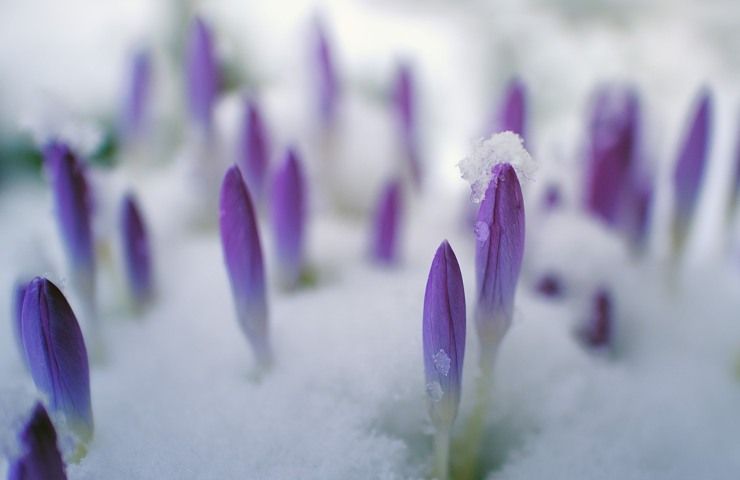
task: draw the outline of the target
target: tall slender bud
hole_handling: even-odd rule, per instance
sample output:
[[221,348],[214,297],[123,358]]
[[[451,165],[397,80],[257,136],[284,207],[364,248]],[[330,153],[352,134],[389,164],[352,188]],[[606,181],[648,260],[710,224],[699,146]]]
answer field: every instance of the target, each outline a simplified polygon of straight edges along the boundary
[[257,104],[252,100],[247,100],[244,104],[243,120],[239,131],[237,143],[236,161],[248,187],[256,202],[260,203],[264,193],[269,161],[270,149],[268,134],[261,112]]
[[371,243],[371,256],[375,262],[389,265],[398,262],[399,234],[402,210],[402,188],[400,180],[394,178],[382,190],[377,207],[374,220]]
[[517,134],[524,139],[526,144],[527,136],[527,103],[526,86],[519,78],[515,77],[508,84],[505,89],[502,101],[496,114],[494,120],[491,133],[507,131],[511,131]]
[[185,58],[187,98],[188,106],[194,122],[200,126],[204,131],[209,132],[212,126],[213,107],[217,96],[219,85],[219,74],[212,33],[210,29],[201,18],[197,17],[191,23]]
[[152,298],[154,286],[150,245],[147,229],[133,194],[129,193],[123,198],[121,210],[121,242],[123,249],[123,257],[129,289],[134,302],[141,307]]
[[141,135],[146,127],[149,101],[151,92],[152,74],[151,58],[148,51],[144,50],[140,50],[134,56],[131,63],[126,93],[122,109],[121,127],[123,136],[129,139],[133,139]]
[[314,73],[316,81],[317,94],[318,98],[318,109],[322,120],[325,126],[331,126],[335,120],[337,107],[340,94],[340,85],[336,69],[334,56],[326,31],[324,24],[321,20],[317,20],[315,25],[314,42]]

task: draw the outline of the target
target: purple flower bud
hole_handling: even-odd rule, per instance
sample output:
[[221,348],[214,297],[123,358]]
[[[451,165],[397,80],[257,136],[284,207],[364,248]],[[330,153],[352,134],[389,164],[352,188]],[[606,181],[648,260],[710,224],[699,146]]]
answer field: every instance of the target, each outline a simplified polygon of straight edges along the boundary
[[11,462],[8,474],[8,480],[66,480],[65,467],[57,443],[57,437],[55,429],[44,407],[39,402],[35,407],[28,422],[20,433],[19,438],[21,449],[20,455]]
[[271,211],[280,283],[287,288],[294,288],[298,283],[304,264],[306,209],[306,201],[305,182],[298,154],[292,147],[286,151],[284,162],[274,174],[271,195],[272,193]]
[[47,169],[50,175],[56,214],[60,231],[62,242],[66,250],[74,281],[86,292],[92,289],[94,283],[95,265],[91,224],[91,209],[88,184],[81,164],[69,148],[61,143],[53,142],[44,147],[44,155]]
[[261,366],[266,367],[271,363],[272,357],[268,335],[268,314],[263,259],[257,221],[249,193],[237,166],[232,166],[226,173],[221,187],[220,210],[220,229],[224,258],[240,325],[254,351],[257,361]]
[[133,298],[138,305],[144,305],[153,295],[153,281],[151,255],[147,230],[133,194],[129,193],[123,199],[121,211],[121,238],[123,250],[124,263],[129,287]]
[[676,208],[674,222],[674,238],[678,243],[679,248],[684,239],[695,209],[708,155],[709,139],[711,132],[711,125],[712,105],[711,96],[709,90],[703,90],[700,94],[689,127],[679,151],[674,174]]
[[23,303],[27,286],[29,285],[24,282],[19,282],[14,286],[13,307],[12,316],[14,337],[23,361],[25,362],[25,352],[23,347],[23,343],[21,331],[22,311]]
[[417,132],[417,122],[416,113],[414,79],[411,67],[407,64],[402,64],[398,67],[393,92],[393,102],[398,120],[402,141],[412,178],[417,187],[421,182],[421,169],[419,155]]
[[50,409],[63,413],[72,429],[78,434],[83,442],[90,441],[93,431],[93,420],[91,407],[88,358],[83,336],[74,314],[63,294],[53,283],[44,278],[37,277],[28,284],[23,304],[21,330],[27,364],[37,388],[48,397]]
[[206,131],[211,130],[212,120],[212,111],[218,91],[219,79],[218,67],[213,44],[212,33],[204,21],[197,16],[191,24],[187,47],[185,64],[186,68],[187,96],[189,108],[194,121]]
[[639,102],[636,92],[628,88],[607,86],[597,92],[589,127],[590,142],[586,168],[585,201],[588,210],[611,226],[616,226],[624,213],[626,199],[637,153],[637,140],[639,124]]
[[543,203],[546,210],[550,211],[555,209],[559,207],[562,203],[561,193],[559,187],[556,185],[549,185],[546,190],[544,195],[544,199]]
[[314,46],[315,63],[316,67],[315,71],[318,93],[318,104],[320,115],[325,126],[329,126],[333,124],[335,119],[337,106],[340,94],[340,85],[332,52],[323,22],[319,20],[316,23]]
[[269,141],[265,125],[258,107],[254,101],[249,100],[244,103],[243,119],[238,139],[236,161],[248,187],[258,203],[262,200],[269,160]]
[[563,293],[564,289],[560,277],[556,274],[552,272],[548,272],[539,278],[535,286],[535,290],[542,295],[547,297],[554,298],[560,297]]
[[477,297],[476,322],[482,349],[487,355],[494,355],[498,345],[510,326],[512,320],[514,296],[523,258],[525,234],[525,219],[522,193],[518,178],[512,166],[506,163],[495,165],[492,177],[479,210],[476,225],[476,259]]
[[423,350],[426,386],[430,415],[437,430],[448,431],[456,417],[460,398],[465,345],[466,325],[466,311],[463,281],[458,261],[449,243],[445,239],[436,251],[431,267],[426,286],[423,313]]
[[506,87],[503,100],[496,115],[491,133],[507,131],[511,131],[517,134],[524,139],[526,144],[526,88],[524,83],[518,78],[513,78]]
[[597,291],[594,296],[590,316],[577,332],[579,338],[587,347],[597,349],[609,347],[612,341],[612,305],[611,298],[607,291],[602,288]]
[[401,182],[397,179],[393,179],[384,187],[378,203],[373,226],[371,252],[372,257],[376,262],[389,265],[395,263],[398,258],[398,246],[399,226],[401,218],[402,200]]
[[125,137],[134,138],[141,134],[146,125],[146,120],[147,110],[151,87],[151,60],[148,52],[142,49],[134,56],[132,61],[129,82],[122,114],[122,133]]

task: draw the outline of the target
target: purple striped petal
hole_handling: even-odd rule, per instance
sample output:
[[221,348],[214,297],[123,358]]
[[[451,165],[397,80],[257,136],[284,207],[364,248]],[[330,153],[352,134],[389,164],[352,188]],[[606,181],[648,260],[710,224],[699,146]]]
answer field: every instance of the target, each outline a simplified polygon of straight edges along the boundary
[[284,162],[273,175],[271,212],[280,282],[285,288],[293,288],[298,284],[304,265],[306,213],[306,201],[305,182],[298,153],[292,148],[286,150]]
[[54,427],[44,407],[39,402],[34,408],[30,418],[21,431],[19,437],[21,454],[11,462],[8,474],[8,480],[66,480],[65,466],[57,444],[57,435]]
[[712,100],[709,90],[703,90],[700,94],[687,131],[684,137],[679,151],[674,174],[675,197],[676,207],[675,215],[674,232],[678,237],[684,237],[693,216],[697,201],[708,155],[709,139],[711,132]]
[[476,323],[483,350],[494,354],[498,344],[508,330],[512,320],[514,297],[523,257],[525,234],[525,219],[522,193],[519,181],[511,164],[503,163],[494,166],[493,175],[479,209],[476,226],[476,260],[477,296]]
[[611,298],[608,292],[602,288],[597,291],[594,296],[592,302],[592,308],[586,321],[577,332],[579,338],[585,346],[595,349],[600,349],[610,347],[612,342],[613,315]]
[[142,50],[135,54],[132,61],[130,75],[127,91],[123,107],[122,118],[122,125],[123,135],[128,138],[134,138],[141,134],[146,125],[146,119],[152,79],[151,62],[150,56],[148,51]]
[[151,256],[149,240],[147,230],[134,196],[130,193],[123,198],[121,213],[121,238],[124,262],[129,288],[133,298],[138,305],[144,305],[153,295],[153,281]]
[[44,147],[44,155],[47,168],[51,178],[52,191],[57,219],[62,241],[68,256],[71,271],[77,276],[84,276],[86,281],[91,281],[94,277],[94,256],[91,223],[91,209],[88,184],[81,164],[74,154],[65,144],[53,142]]
[[48,397],[50,409],[63,413],[72,429],[78,434],[83,442],[90,441],[93,431],[93,420],[91,407],[88,358],[83,336],[74,313],[60,290],[51,281],[37,276],[27,287],[22,310],[22,338],[28,366],[36,387]]
[[402,200],[401,183],[397,178],[389,182],[383,190],[379,199],[373,226],[371,252],[372,257],[377,263],[390,265],[398,261],[399,227],[401,219]]
[[314,44],[315,72],[317,81],[318,99],[318,105],[321,118],[325,126],[329,126],[334,123],[338,101],[340,94],[340,86],[332,50],[326,32],[324,25],[321,21],[316,21],[316,27]]
[[202,18],[196,17],[191,24],[187,47],[185,65],[186,65],[187,97],[189,108],[194,121],[206,131],[211,130],[213,108],[218,91],[219,79],[218,67],[213,44],[212,33]]
[[491,134],[506,131],[511,131],[517,134],[524,139],[526,145],[526,114],[527,110],[526,105],[526,86],[519,78],[515,78],[510,81],[505,90],[502,102],[496,115]]
[[415,184],[420,186],[421,178],[421,170],[417,137],[416,98],[413,73],[411,67],[407,64],[402,64],[398,67],[393,92],[393,101],[394,107],[401,131],[401,136],[410,171]]
[[25,294],[28,284],[24,282],[17,282],[14,288],[12,316],[13,330],[14,335],[19,351],[24,362],[25,362],[25,352],[23,347],[23,343],[21,331],[22,310]]
[[459,265],[453,250],[447,241],[443,241],[435,253],[426,285],[423,313],[423,353],[426,385],[430,415],[435,426],[442,430],[448,430],[456,417],[460,398],[465,345],[466,325],[466,311],[463,281]]
[[632,173],[636,159],[639,122],[639,103],[636,91],[622,87],[607,86],[597,92],[589,128],[590,142],[586,167],[585,200],[586,208],[609,225],[616,226],[623,215]]
[[258,362],[263,366],[267,366],[271,363],[272,357],[268,335],[268,314],[263,259],[257,221],[249,193],[237,166],[232,166],[226,173],[221,187],[220,210],[220,226],[222,246],[226,268],[228,273],[240,325],[254,351]]
[[239,167],[250,192],[254,195],[255,200],[259,203],[263,196],[269,161],[269,140],[264,122],[257,104],[251,100],[247,100],[244,105],[244,114],[237,145],[236,163]]

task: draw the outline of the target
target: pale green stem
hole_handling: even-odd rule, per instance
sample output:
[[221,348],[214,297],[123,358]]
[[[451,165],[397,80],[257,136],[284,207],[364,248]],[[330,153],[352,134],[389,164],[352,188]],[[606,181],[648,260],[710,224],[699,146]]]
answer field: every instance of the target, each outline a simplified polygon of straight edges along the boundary
[[435,477],[439,480],[447,480],[449,477],[449,462],[450,440],[450,432],[446,429],[438,429],[434,438],[435,462]]

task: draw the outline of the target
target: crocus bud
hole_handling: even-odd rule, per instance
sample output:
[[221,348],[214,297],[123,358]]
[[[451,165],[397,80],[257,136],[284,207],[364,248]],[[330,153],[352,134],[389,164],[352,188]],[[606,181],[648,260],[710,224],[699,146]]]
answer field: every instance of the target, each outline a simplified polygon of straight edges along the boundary
[[457,414],[460,397],[465,346],[466,324],[466,311],[463,281],[459,265],[453,250],[447,241],[443,241],[437,250],[433,259],[425,290],[423,314],[423,350],[427,397],[430,414],[434,426],[439,430],[448,432]]
[[690,123],[680,148],[674,173],[675,199],[675,208],[673,228],[674,252],[681,250],[695,210],[708,154],[709,140],[711,129],[712,101],[709,90],[705,90],[701,92]]
[[274,175],[271,194],[272,198],[271,207],[271,212],[277,258],[279,281],[286,288],[293,288],[298,284],[304,265],[306,214],[306,201],[305,182],[298,153],[292,148],[286,150],[284,162],[277,170]]
[[129,289],[136,304],[140,306],[144,304],[153,296],[153,281],[151,256],[149,240],[147,230],[134,196],[130,193],[123,198],[121,213],[121,243],[123,250],[123,257]]
[[332,51],[325,29],[323,22],[317,20],[316,24],[314,46],[315,75],[318,93],[318,105],[320,116],[325,126],[330,126],[334,123],[338,101],[340,94],[340,86]]
[[20,433],[19,440],[21,452],[10,464],[8,475],[8,480],[66,480],[65,466],[58,447],[56,431],[44,407],[39,402],[34,408],[30,418]]
[[418,139],[417,136],[417,123],[415,99],[416,98],[415,91],[413,73],[411,67],[407,64],[401,64],[397,70],[393,94],[393,102],[400,129],[401,137],[406,157],[409,164],[409,168],[413,179],[416,185],[419,185],[421,181],[421,168],[419,164]]
[[28,284],[24,282],[20,282],[15,285],[14,289],[12,313],[12,323],[14,335],[18,349],[24,362],[25,362],[25,354],[23,346],[22,335],[21,331],[22,311],[23,303],[27,286]]
[[387,184],[382,191],[377,207],[373,225],[371,249],[371,256],[377,263],[389,265],[395,263],[398,259],[398,246],[399,228],[401,217],[402,201],[401,182],[395,178]]
[[491,134],[506,131],[511,131],[517,134],[526,141],[526,88],[524,83],[518,78],[513,78],[506,87],[501,104],[496,114]]
[[147,110],[151,87],[151,60],[148,52],[144,50],[140,50],[135,55],[132,61],[129,80],[122,110],[121,126],[123,136],[129,139],[133,139],[140,135],[146,126],[147,116]]
[[598,91],[590,119],[589,132],[589,146],[587,152],[585,195],[586,208],[593,214],[611,226],[617,226],[624,212],[637,152],[637,140],[639,124],[639,102],[636,92],[630,89],[610,86]]
[[219,86],[219,72],[213,44],[212,33],[204,21],[197,16],[191,24],[187,46],[185,63],[186,67],[187,97],[188,104],[193,121],[205,131],[210,131],[212,124],[212,113]]
[[241,327],[253,349],[258,363],[263,367],[267,367],[271,363],[272,357],[268,333],[268,314],[263,259],[257,221],[249,192],[237,167],[233,165],[226,173],[221,187],[220,208],[220,229],[223,252],[239,322]]
[[93,431],[93,419],[91,407],[88,358],[83,336],[74,313],[61,291],[51,282],[45,278],[37,277],[28,284],[23,303],[21,329],[26,360],[34,382],[39,390],[48,397],[50,409],[64,415],[71,429],[86,443],[91,439]]
[[606,290],[602,288],[597,291],[593,298],[589,316],[577,332],[579,338],[585,346],[594,349],[600,349],[610,347],[612,340],[612,305],[610,296]]
[[535,290],[540,294],[547,297],[554,298],[560,297],[563,293],[564,290],[560,276],[553,272],[548,272],[541,276],[537,281],[535,285]]
[[263,196],[269,160],[269,140],[264,122],[257,104],[251,100],[247,100],[244,104],[243,118],[238,137],[236,162],[253,197],[259,203]]
[[505,163],[494,165],[492,177],[479,210],[476,225],[476,267],[477,289],[476,323],[483,353],[482,362],[492,361],[489,357],[495,356],[498,345],[509,328],[512,320],[514,298],[524,252],[525,226],[524,205],[520,184],[512,165]]
[[62,143],[52,142],[43,149],[47,169],[50,174],[53,197],[62,243],[66,251],[74,284],[88,301],[94,298],[95,260],[91,224],[91,209],[88,184],[81,164],[69,148]]

